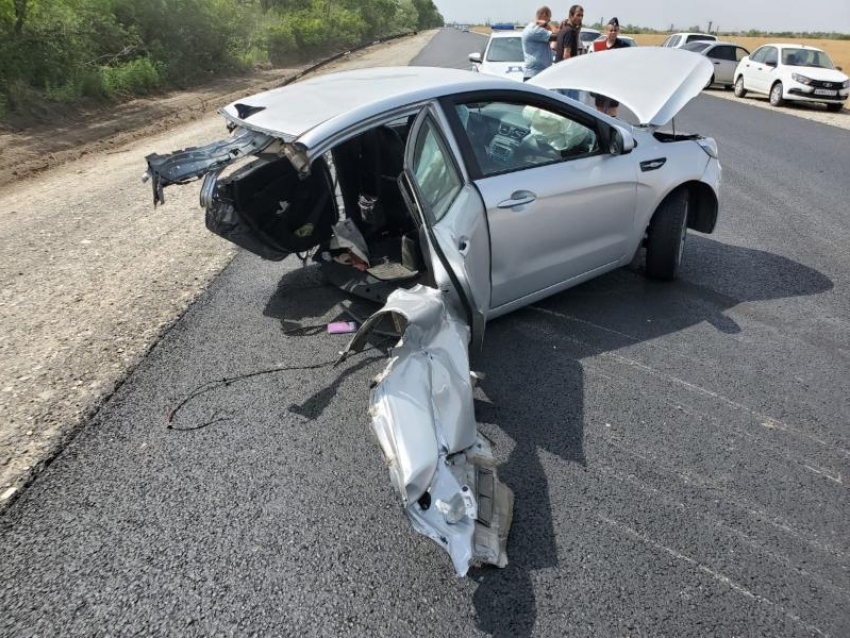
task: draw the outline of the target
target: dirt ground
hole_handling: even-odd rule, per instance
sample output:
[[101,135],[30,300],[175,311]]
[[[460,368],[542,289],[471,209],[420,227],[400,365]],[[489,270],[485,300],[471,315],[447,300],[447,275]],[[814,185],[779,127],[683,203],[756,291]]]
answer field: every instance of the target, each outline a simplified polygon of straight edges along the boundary
[[[149,184],[141,184],[145,155],[206,143],[227,135],[223,120],[213,113],[222,104],[282,82],[281,70],[228,80],[190,93],[169,95],[159,100],[141,100],[118,107],[113,117],[94,114],[83,123],[61,122],[51,129],[5,134],[0,141],[0,174],[7,184],[0,190],[0,397],[0,508],[11,501],[20,488],[57,453],[83,420],[93,413],[234,255],[233,247],[205,230],[202,212],[197,203],[198,184],[168,190],[166,205],[154,211]],[[436,33],[429,32],[368,48],[322,69],[319,73],[357,68],[408,64]],[[64,163],[24,181],[17,178]]]

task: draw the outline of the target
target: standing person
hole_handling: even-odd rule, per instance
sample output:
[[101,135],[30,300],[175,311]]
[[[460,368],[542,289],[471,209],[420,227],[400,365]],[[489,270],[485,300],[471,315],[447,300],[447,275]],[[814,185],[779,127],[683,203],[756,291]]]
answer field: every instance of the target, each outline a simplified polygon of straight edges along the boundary
[[[598,40],[593,43],[594,49],[594,53],[621,48],[628,48],[628,46],[624,41],[619,39],[620,27],[618,19],[614,17],[609,22],[607,26],[607,37],[603,40]],[[619,104],[617,101],[602,95],[594,94],[596,108],[601,112],[613,117],[617,117]]]
[[552,65],[552,54],[549,44],[556,36],[550,24],[552,15],[550,7],[544,6],[538,9],[536,13],[536,20],[528,24],[523,31],[521,38],[524,57],[524,82]]
[[[555,62],[558,63],[571,59],[579,55],[580,45],[580,33],[583,22],[584,8],[580,5],[572,5],[569,10],[568,18],[561,23],[556,42],[555,53]],[[572,89],[568,89],[562,93],[572,99],[579,100],[580,96],[579,91]]]
[[557,42],[555,50],[555,62],[557,63],[575,57],[579,54],[580,38],[580,33],[583,22],[584,8],[580,5],[572,5],[569,10],[568,18],[560,25],[560,29],[557,36]]

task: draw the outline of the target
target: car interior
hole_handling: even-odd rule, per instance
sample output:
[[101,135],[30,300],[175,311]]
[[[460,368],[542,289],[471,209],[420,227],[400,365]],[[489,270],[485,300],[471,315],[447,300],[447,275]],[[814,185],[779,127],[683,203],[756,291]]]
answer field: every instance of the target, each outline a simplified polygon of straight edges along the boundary
[[[376,126],[340,144],[313,163],[309,176],[301,179],[288,159],[277,154],[262,155],[217,182],[211,204],[207,209],[206,220],[209,230],[267,259],[280,260],[293,253],[318,263],[325,277],[335,286],[382,304],[395,288],[430,282],[419,222],[408,206],[398,178],[403,172],[406,143],[413,120],[413,116]],[[524,104],[488,102],[457,106],[458,115],[484,176],[553,163],[594,153],[600,148],[595,130],[547,110]],[[455,194],[460,185],[451,183],[442,162],[433,162],[434,150],[426,145],[415,150],[414,170],[417,181],[437,199]]]

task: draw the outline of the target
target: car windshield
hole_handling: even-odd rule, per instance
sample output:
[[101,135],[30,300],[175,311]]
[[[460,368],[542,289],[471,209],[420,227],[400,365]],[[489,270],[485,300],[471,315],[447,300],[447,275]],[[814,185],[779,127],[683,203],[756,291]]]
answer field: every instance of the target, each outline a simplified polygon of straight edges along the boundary
[[702,52],[712,44],[709,42],[699,41],[697,42],[691,42],[683,46],[682,48],[689,51],[696,52]]
[[522,62],[524,58],[521,40],[521,37],[510,37],[508,38],[492,38],[487,54],[487,61],[492,62]]
[[789,48],[785,48],[782,52],[782,64],[788,66],[811,67],[830,69],[834,69],[834,65],[828,55],[823,51],[811,49]]
[[594,41],[600,37],[601,33],[594,32],[582,31],[580,34],[580,39],[584,42],[590,42]]

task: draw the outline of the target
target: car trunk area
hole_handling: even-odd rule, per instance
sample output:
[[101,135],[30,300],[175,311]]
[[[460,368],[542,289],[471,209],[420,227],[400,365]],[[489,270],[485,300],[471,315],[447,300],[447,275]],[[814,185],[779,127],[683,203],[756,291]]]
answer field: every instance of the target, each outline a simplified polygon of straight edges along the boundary
[[224,177],[210,173],[202,190],[202,201],[206,209],[206,224],[211,231],[266,259],[281,260],[294,252],[305,261],[312,258],[329,282],[351,293],[383,304],[393,290],[426,282],[426,262],[422,255],[419,224],[407,205],[398,181],[404,169],[405,143],[411,122],[405,118],[392,124],[377,126],[343,142],[313,162],[308,175],[300,176],[288,158],[278,153],[257,153],[254,160]]

